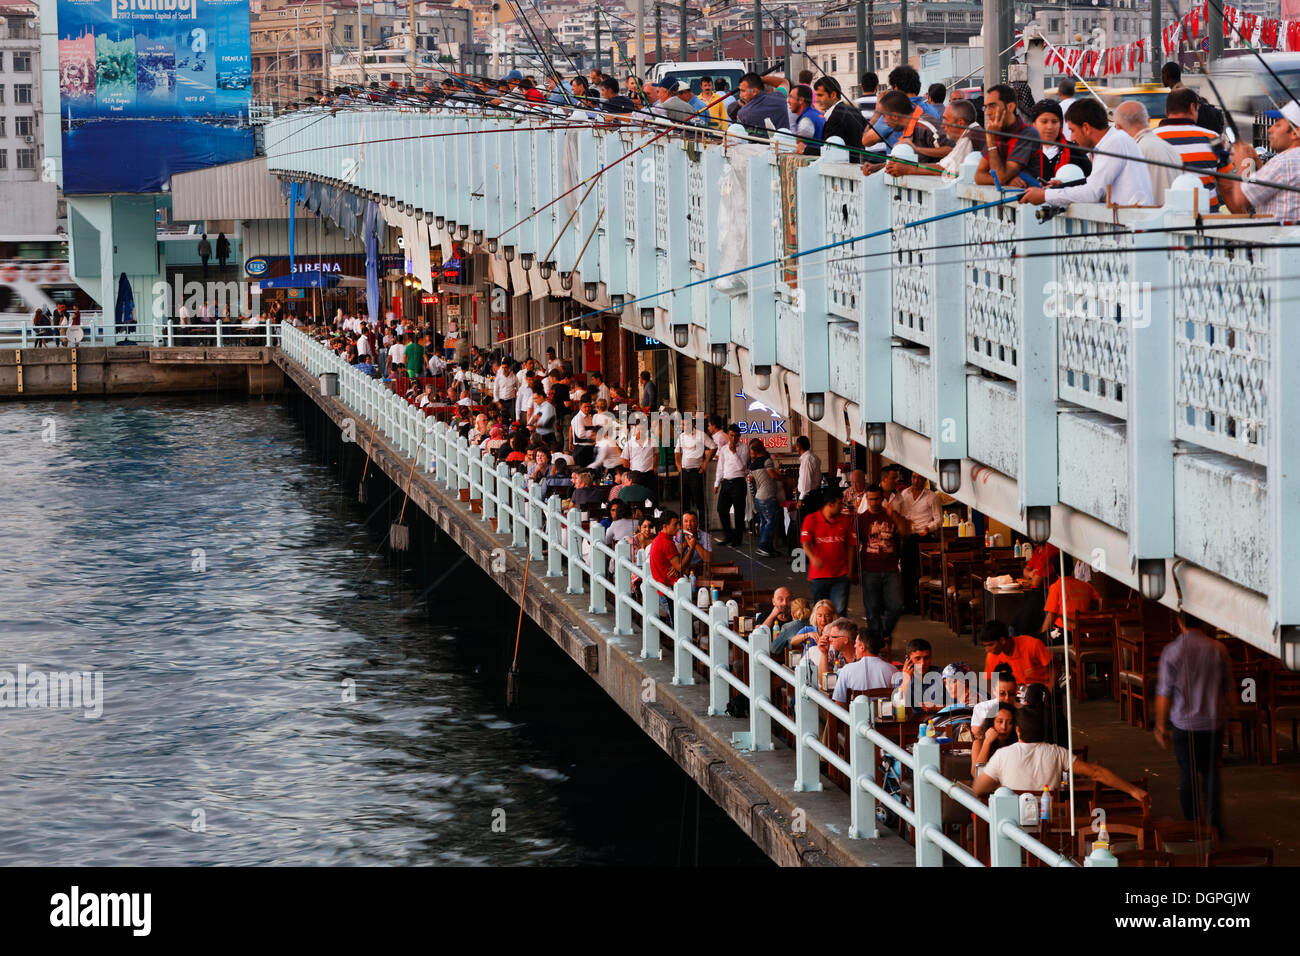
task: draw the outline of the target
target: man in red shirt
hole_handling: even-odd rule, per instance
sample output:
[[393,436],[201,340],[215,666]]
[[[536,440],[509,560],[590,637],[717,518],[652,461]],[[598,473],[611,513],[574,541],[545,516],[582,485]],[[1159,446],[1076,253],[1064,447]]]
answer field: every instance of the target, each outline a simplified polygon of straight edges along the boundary
[[[692,536],[680,549],[675,540],[680,528],[680,519],[676,512],[666,511],[662,513],[660,531],[649,547],[649,566],[652,579],[670,590],[682,575],[682,569],[696,556],[704,558],[700,551],[699,538]],[[672,621],[672,605],[669,597],[660,592],[659,597],[660,617]]]
[[1059,636],[1051,635],[1054,629],[1059,631],[1067,620],[1071,631],[1075,630],[1075,618],[1077,613],[1100,608],[1101,598],[1090,583],[1079,580],[1073,576],[1074,559],[1067,555],[1064,559],[1064,577],[1058,577],[1051,584],[1044,609],[1045,617],[1041,630],[1045,639],[1055,643],[1059,642]]
[[801,544],[808,562],[808,579],[814,602],[825,599],[830,600],[838,615],[845,616],[847,609],[853,553],[856,549],[857,539],[854,523],[854,515],[842,513],[842,491],[837,488],[824,490],[822,507],[806,517],[801,527]]
[[981,630],[980,640],[986,651],[985,677],[989,688],[993,687],[993,675],[999,665],[1006,662],[1011,668],[1017,684],[1041,683],[1049,687],[1054,687],[1055,662],[1051,652],[1038,638],[1028,635],[1010,635],[1007,626],[1002,622],[994,620],[986,623]]

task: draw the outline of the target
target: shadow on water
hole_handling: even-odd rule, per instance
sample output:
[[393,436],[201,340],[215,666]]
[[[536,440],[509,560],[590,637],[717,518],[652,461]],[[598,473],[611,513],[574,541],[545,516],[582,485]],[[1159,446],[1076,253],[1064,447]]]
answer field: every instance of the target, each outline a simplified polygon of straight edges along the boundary
[[8,543],[0,554],[0,671],[18,668],[103,672],[103,716],[91,720],[70,709],[0,709],[11,773],[0,779],[0,864],[767,864],[766,858],[548,637],[525,621],[521,652],[522,706],[506,710],[503,687],[518,609],[450,542],[422,543],[399,564],[381,544],[401,501],[384,479],[365,507],[356,502],[358,455],[296,395],[282,403],[159,398],[144,400],[38,402],[0,406],[0,469],[11,487]]

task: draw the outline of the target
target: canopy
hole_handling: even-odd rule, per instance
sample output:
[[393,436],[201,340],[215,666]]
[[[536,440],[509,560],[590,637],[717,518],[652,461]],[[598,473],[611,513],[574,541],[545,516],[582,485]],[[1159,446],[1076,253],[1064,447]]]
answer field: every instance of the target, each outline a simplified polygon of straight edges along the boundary
[[345,276],[337,273],[323,272],[319,270],[301,270],[293,274],[258,280],[261,289],[281,289],[302,288],[306,289],[331,288],[338,286]]

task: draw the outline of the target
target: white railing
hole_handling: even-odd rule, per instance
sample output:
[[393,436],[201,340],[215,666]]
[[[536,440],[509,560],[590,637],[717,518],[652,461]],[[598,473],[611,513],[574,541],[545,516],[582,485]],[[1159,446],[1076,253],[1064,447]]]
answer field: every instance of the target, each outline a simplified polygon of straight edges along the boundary
[[[940,772],[940,746],[929,739],[919,741],[910,753],[875,730],[870,699],[859,696],[846,708],[817,690],[810,661],[791,670],[770,655],[770,629],[760,626],[745,637],[728,626],[728,606],[715,600],[708,608],[698,607],[686,580],[669,588],[651,578],[647,551],[634,563],[628,542],[606,545],[599,524],[587,525],[579,508],[562,513],[558,496],[542,499],[540,486],[516,472],[347,363],[316,340],[287,325],[282,327],[282,351],[312,375],[337,374],[339,400],[433,477],[455,499],[463,491],[482,503],[480,520],[496,523],[495,534],[527,552],[543,581],[571,595],[589,594],[588,613],[613,620],[613,634],[634,637],[638,616],[642,659],[660,659],[663,640],[671,644],[673,685],[694,685],[696,662],[708,672],[708,716],[724,716],[732,691],[749,701],[749,728],[732,739],[741,751],[773,750],[773,722],[794,735],[795,791],[821,791],[819,761],[824,760],[849,778],[849,838],[878,838],[877,807],[889,810],[907,822],[915,833],[917,866],[942,866],[944,852],[968,867],[983,864],[943,832],[942,801],[945,796],[967,808],[989,830],[990,865],[1021,866],[1021,849],[1051,866],[1073,866],[1073,862],[1040,843],[1018,825],[1018,798],[1009,789],[999,789],[987,804]],[[913,796],[910,805],[877,783],[875,774],[882,758],[893,759],[913,780]],[[848,760],[818,740],[818,726],[831,714],[851,728]],[[793,690],[795,716],[792,720],[770,699],[773,676]],[[729,661],[733,647],[747,664],[748,681],[734,671]],[[1112,865],[1115,858],[1102,852],[1089,858],[1088,865]],[[707,651],[692,641],[697,623],[708,637]],[[667,621],[660,618],[661,597],[670,611]]]
[[[77,345],[82,348],[120,345],[124,344],[181,347],[273,346],[279,343],[279,326],[273,323],[244,324],[236,321],[218,321],[207,325],[167,323],[163,324],[154,323],[151,329],[115,327],[113,317],[97,313],[82,312],[82,338]],[[68,327],[35,327],[30,318],[0,319],[0,344],[19,348],[69,347]]]

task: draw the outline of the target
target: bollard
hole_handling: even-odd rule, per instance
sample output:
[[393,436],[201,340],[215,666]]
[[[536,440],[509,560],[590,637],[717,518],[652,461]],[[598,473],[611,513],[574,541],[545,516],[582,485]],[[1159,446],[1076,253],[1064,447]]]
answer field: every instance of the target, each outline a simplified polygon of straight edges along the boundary
[[876,808],[877,804],[876,797],[862,786],[863,778],[875,781],[876,747],[866,731],[874,725],[872,700],[864,695],[854,699],[850,705],[850,800],[850,826],[849,835],[851,839],[874,838],[879,836]]
[[751,631],[749,652],[750,666],[750,750],[773,750],[771,717],[760,705],[760,700],[770,703],[771,683],[770,672],[766,664],[760,662],[759,658],[770,654],[771,632],[767,626],[760,626]]
[[1000,786],[991,797],[989,802],[990,816],[989,828],[990,867],[1021,867],[1021,850],[1018,844],[1001,833],[1003,824],[1019,825],[1019,803],[1017,795],[1008,788]]
[[[805,744],[805,736],[818,737],[818,708],[816,702],[809,698],[806,692],[816,677],[811,661],[805,660],[795,669],[796,777],[793,790],[803,792],[813,792],[822,790],[818,754]],[[813,676],[810,682],[810,672]]]
[[931,829],[942,829],[942,817],[941,792],[925,778],[924,769],[929,768],[940,771],[941,748],[931,737],[919,739],[914,748],[913,792],[916,821],[914,838],[917,867],[941,867],[943,863],[943,850],[924,835]]
[[582,510],[574,506],[568,512],[565,524],[566,540],[566,556],[568,568],[568,583],[567,594],[583,594],[582,539]]
[[673,624],[674,630],[673,673],[672,684],[679,685],[694,685],[692,656],[687,649],[690,644],[694,618],[685,608],[694,604],[689,581],[679,578],[673,589]]
[[615,592],[614,596],[615,608],[615,634],[628,635],[632,634],[632,622],[631,607],[624,598],[631,593],[631,572],[627,564],[631,558],[630,546],[627,540],[619,540],[615,546],[615,569],[614,576]]

